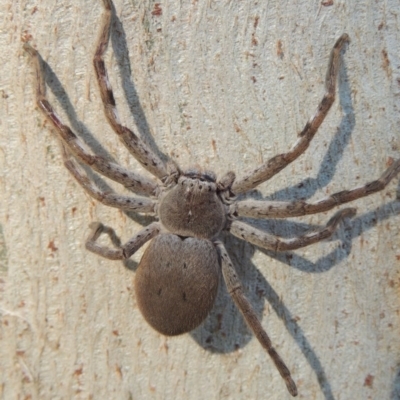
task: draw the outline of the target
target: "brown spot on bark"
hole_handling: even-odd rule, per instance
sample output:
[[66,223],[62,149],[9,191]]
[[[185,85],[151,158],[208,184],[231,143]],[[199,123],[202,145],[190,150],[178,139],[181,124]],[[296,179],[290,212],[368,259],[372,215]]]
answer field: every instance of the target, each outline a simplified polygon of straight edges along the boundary
[[155,16],[159,16],[162,15],[162,9],[160,5],[160,3],[155,3],[154,8],[151,14]]
[[386,73],[389,78],[391,77],[392,73],[392,71],[390,65],[390,60],[389,60],[387,51],[384,48],[381,53],[383,61],[382,62],[382,66]]
[[277,56],[281,59],[283,59],[284,55],[282,42],[283,41],[279,40],[277,42]]
[[364,381],[364,385],[362,385],[368,387],[372,388],[373,386],[374,376],[370,374],[368,374],[365,379]]
[[57,251],[59,249],[55,246],[54,241],[55,240],[51,240],[48,245],[48,249],[49,249],[53,252]]

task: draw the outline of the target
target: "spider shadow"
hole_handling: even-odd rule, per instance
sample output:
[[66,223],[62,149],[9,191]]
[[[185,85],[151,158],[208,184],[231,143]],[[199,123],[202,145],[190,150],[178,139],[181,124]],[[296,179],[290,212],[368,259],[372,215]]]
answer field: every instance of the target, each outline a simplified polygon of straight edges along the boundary
[[[298,345],[304,357],[315,373],[320,387],[325,399],[334,400],[332,389],[323,366],[295,316],[289,310],[281,300],[279,295],[251,261],[256,248],[250,244],[232,236],[227,236],[224,241],[244,287],[246,295],[253,306],[258,316],[262,320],[264,301],[268,302],[277,315],[283,322],[286,329]],[[339,245],[332,251],[315,262],[310,261],[292,252],[278,253],[258,248],[263,253],[290,266],[307,273],[322,273],[328,271],[347,257],[351,251],[351,241],[385,220],[395,215],[400,215],[400,201],[395,200],[376,209],[347,221],[328,241],[339,241]],[[202,325],[190,333],[193,339],[206,350],[217,353],[229,353],[246,346],[253,336],[247,327],[239,311],[235,306],[226,289],[225,285],[221,283],[215,307]],[[294,236],[303,234],[310,229],[310,225],[289,221],[284,222],[284,227],[277,227],[265,220],[263,225],[269,225],[269,229],[264,226],[264,230],[276,235],[287,236]],[[270,338],[274,345],[274,337]]]
[[391,396],[390,395],[390,400],[400,400],[400,362],[397,368],[397,372],[395,378],[393,382]]

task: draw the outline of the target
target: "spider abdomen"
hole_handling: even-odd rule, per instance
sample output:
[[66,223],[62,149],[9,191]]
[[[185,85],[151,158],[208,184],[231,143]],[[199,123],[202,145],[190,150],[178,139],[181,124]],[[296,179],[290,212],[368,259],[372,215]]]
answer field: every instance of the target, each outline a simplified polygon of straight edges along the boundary
[[151,241],[140,262],[135,277],[135,289],[137,302],[140,310],[147,322],[157,331],[167,336],[178,335],[193,330],[205,319],[213,306],[217,292],[219,276],[219,266],[217,252],[212,242],[208,240],[190,237],[184,238],[171,234],[160,234]]

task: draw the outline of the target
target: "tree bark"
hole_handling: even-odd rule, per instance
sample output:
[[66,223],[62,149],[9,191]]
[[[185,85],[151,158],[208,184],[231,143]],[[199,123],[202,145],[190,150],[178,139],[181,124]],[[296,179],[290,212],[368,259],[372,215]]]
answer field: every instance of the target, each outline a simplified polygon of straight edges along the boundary
[[[103,10],[102,1],[3,1],[0,40],[1,78],[0,195],[0,392],[3,399],[289,399],[285,386],[268,355],[250,333],[221,282],[216,305],[204,325],[188,335],[167,338],[153,331],[140,315],[133,291],[134,271],[144,248],[127,263],[106,260],[84,250],[90,222],[99,221],[114,228],[124,242],[153,219],[106,207],[89,198],[64,167],[57,138],[35,104],[33,65],[21,46],[28,40],[43,56],[49,98],[62,119],[87,143],[90,149],[140,173],[147,174],[120,143],[105,119],[92,62]],[[336,101],[305,154],[251,194],[249,198],[317,200],[339,190],[350,189],[379,177],[392,160],[400,158],[400,24],[397,1],[301,1],[259,2],[170,1],[161,3],[118,0],[106,62],[122,122],[130,127],[160,154],[173,158],[183,168],[197,164],[220,175],[231,169],[239,175],[291,147],[322,97],[329,54],[336,39],[346,31],[352,40],[343,56]],[[332,239],[292,252],[273,254],[228,236],[225,242],[247,294],[274,345],[290,369],[302,399],[400,399],[400,219],[399,176],[384,191],[351,204],[359,210],[356,216],[342,225]],[[285,237],[296,236],[326,223],[332,212],[280,221],[253,221],[258,228]],[[124,193],[119,186],[103,178],[98,185]]]

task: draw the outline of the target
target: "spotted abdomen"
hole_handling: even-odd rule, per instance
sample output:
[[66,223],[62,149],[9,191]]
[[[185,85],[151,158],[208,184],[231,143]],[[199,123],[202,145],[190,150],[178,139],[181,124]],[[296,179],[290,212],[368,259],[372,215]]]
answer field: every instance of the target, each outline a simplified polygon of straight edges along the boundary
[[206,317],[213,306],[218,288],[219,269],[218,256],[212,241],[190,237],[184,238],[171,234],[161,234],[153,239],[142,258],[135,276],[135,289],[138,306],[147,322],[159,332],[165,335],[176,335],[191,331],[199,325]]

